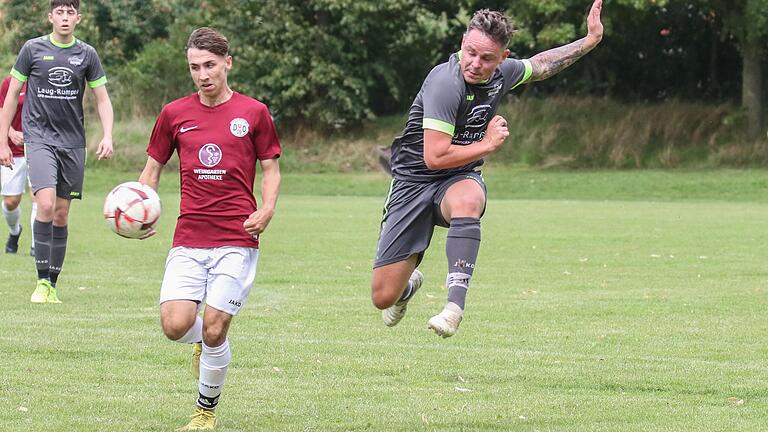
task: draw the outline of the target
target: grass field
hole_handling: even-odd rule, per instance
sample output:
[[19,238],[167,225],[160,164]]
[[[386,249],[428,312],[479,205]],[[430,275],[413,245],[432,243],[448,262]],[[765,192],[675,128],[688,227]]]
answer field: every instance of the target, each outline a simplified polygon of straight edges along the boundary
[[[468,298],[468,309],[459,334],[445,341],[426,331],[426,320],[441,309],[445,296],[444,230],[438,229],[423,265],[425,282],[398,328],[386,329],[369,299],[370,266],[387,179],[375,174],[286,175],[277,214],[263,240],[257,281],[246,306],[229,334],[234,356],[218,412],[224,431],[759,431],[768,426],[768,295],[768,173],[764,171],[648,172],[554,172],[496,169],[487,173],[490,195],[479,262]],[[159,327],[158,291],[178,205],[177,174],[166,173],[160,190],[165,207],[157,237],[144,241],[128,241],[110,233],[99,215],[103,197],[112,185],[136,176],[96,170],[88,173],[85,200],[74,205],[67,261],[59,283],[63,305],[32,305],[28,298],[34,286],[33,260],[25,255],[0,257],[0,431],[169,431],[185,423],[194,403],[196,385],[188,370],[189,347],[166,341]],[[28,236],[23,237],[21,248],[28,251]]]

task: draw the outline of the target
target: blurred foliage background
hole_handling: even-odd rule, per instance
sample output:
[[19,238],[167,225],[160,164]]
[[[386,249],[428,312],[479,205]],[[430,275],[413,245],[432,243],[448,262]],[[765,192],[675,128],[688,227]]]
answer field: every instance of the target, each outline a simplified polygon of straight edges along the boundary
[[[428,71],[458,49],[465,26],[474,11],[480,8],[502,9],[514,18],[518,29],[510,47],[514,57],[525,58],[586,35],[585,16],[592,2],[585,0],[308,0],[85,0],[80,8],[84,18],[75,35],[98,49],[110,79],[110,89],[119,118],[153,117],[166,102],[194,91],[185,63],[184,44],[191,30],[201,26],[214,26],[230,38],[235,65],[229,80],[233,88],[268,103],[282,133],[303,131],[320,137],[358,129],[375,119],[405,113]],[[584,109],[606,105],[638,108],[652,106],[694,107],[681,128],[701,117],[720,138],[709,136],[701,141],[705,146],[722,137],[751,143],[754,154],[754,143],[765,142],[766,52],[768,37],[768,0],[606,0],[602,11],[606,35],[601,46],[572,67],[547,81],[521,87],[510,99],[559,100],[569,96],[594,101]],[[24,40],[50,32],[46,0],[1,0],[2,66],[9,69]],[[685,142],[695,131],[674,134],[676,142]],[[630,116],[628,122],[642,122],[649,116]]]

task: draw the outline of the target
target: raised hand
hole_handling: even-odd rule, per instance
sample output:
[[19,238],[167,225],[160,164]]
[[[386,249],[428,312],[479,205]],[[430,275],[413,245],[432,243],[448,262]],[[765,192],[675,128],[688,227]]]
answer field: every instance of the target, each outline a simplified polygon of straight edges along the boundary
[[601,15],[603,0],[595,0],[591,8],[587,18],[587,25],[588,33],[587,38],[595,45],[601,41],[603,34],[603,25],[601,21]]

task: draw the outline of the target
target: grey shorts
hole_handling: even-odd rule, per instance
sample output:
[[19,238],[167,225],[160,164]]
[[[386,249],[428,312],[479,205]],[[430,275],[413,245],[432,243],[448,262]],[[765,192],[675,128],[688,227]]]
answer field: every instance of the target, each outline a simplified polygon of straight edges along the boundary
[[481,175],[477,171],[459,174],[442,180],[424,183],[393,180],[384,209],[379,238],[373,266],[375,268],[405,260],[412,255],[417,254],[419,263],[431,241],[435,226],[449,227],[449,223],[443,217],[439,206],[448,188],[456,182],[467,179],[475,180],[482,187],[484,194],[488,194]]
[[70,200],[82,198],[82,193],[84,176],[86,152],[86,148],[66,148],[44,144],[28,144],[24,145],[28,166],[29,179],[33,193],[45,188],[55,188],[57,197]]

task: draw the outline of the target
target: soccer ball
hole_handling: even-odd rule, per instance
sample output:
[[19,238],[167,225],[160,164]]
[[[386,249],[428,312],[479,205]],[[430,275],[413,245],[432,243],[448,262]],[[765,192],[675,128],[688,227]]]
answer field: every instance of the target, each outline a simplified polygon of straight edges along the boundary
[[161,213],[161,206],[159,197],[155,191],[150,187],[137,182],[125,182],[115,187],[106,197],[103,211],[105,220],[110,229],[120,236],[134,239],[143,237],[151,231],[158,221]]

